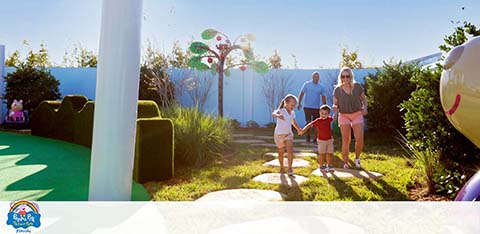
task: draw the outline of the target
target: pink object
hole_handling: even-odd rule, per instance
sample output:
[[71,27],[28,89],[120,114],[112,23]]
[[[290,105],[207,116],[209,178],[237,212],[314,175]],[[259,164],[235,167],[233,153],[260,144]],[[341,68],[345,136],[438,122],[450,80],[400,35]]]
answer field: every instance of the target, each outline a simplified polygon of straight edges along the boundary
[[18,118],[23,118],[24,116],[22,111],[13,111],[13,114],[12,112],[11,117]]
[[11,105],[11,109],[9,110],[8,119],[6,119],[10,122],[23,122],[25,121],[25,117],[23,109],[23,100],[18,100],[17,102],[16,98],[12,103]]
[[339,126],[342,125],[351,125],[360,124],[364,122],[363,117],[363,115],[361,111],[356,112],[347,114],[345,113],[340,113],[338,119]]

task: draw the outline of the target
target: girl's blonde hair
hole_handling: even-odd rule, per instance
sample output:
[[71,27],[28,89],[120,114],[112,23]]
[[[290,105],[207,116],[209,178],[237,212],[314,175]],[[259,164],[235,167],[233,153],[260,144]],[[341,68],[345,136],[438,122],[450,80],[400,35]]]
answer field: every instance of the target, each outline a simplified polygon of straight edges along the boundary
[[345,72],[345,71],[349,73],[351,78],[351,80],[350,84],[352,88],[356,82],[354,78],[354,74],[351,68],[347,67],[343,67],[340,71],[338,75],[337,87],[339,87],[343,85],[341,78],[343,72]]
[[287,103],[292,99],[294,99],[298,104],[298,100],[296,96],[292,94],[289,94],[284,97],[286,98],[283,98],[280,102],[280,104],[277,110],[281,110],[280,109],[285,107],[286,103]]

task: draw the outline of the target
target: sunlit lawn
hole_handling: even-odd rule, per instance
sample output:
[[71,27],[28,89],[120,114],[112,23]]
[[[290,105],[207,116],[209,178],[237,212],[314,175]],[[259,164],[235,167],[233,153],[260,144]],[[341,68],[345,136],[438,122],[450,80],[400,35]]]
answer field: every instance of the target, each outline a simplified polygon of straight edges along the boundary
[[[210,192],[225,189],[246,188],[275,190],[285,194],[287,200],[303,201],[366,200],[408,200],[407,188],[414,184],[417,171],[408,164],[406,159],[402,155],[402,148],[390,137],[380,136],[367,133],[365,137],[366,144],[362,162],[363,167],[367,170],[381,173],[385,176],[376,180],[353,178],[332,178],[328,179],[312,175],[310,173],[318,167],[317,158],[303,158],[310,161],[311,165],[309,168],[295,168],[295,173],[309,178],[309,180],[297,187],[290,187],[266,184],[251,180],[256,176],[263,173],[278,172],[278,168],[263,166],[264,162],[275,159],[264,155],[265,152],[273,152],[268,148],[257,148],[246,145],[233,145],[233,154],[226,155],[224,159],[207,166],[196,168],[192,167],[186,168],[176,168],[175,178],[169,181],[157,183],[149,183],[145,184],[154,200],[163,201],[193,201]],[[265,129],[258,129],[254,130],[238,130],[237,133],[252,133],[256,135],[272,135],[273,130]],[[334,166],[339,167],[343,164],[340,159],[339,145],[340,139],[336,139]],[[349,156],[353,160],[353,153]]]

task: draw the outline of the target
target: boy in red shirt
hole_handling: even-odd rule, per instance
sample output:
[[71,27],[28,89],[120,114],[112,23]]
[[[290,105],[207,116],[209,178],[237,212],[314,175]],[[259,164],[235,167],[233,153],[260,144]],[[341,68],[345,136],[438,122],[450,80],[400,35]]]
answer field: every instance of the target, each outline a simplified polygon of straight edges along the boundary
[[[302,133],[308,130],[312,126],[317,128],[317,140],[319,156],[319,169],[327,172],[334,171],[333,167],[331,163],[331,159],[333,152],[333,134],[331,124],[334,118],[330,114],[331,108],[327,105],[322,105],[319,112],[321,116],[308,124],[302,129]],[[324,166],[325,156],[326,156],[327,165]]]

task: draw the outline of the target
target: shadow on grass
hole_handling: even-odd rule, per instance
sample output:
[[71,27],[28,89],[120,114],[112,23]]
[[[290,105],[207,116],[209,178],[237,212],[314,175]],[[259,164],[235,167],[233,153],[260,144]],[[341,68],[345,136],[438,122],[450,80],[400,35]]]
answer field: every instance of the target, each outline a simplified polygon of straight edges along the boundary
[[[303,193],[298,184],[295,180],[294,178],[291,178],[285,174],[282,174],[280,178],[282,183],[282,184],[279,185],[278,191],[281,193],[285,194],[286,196],[284,199],[287,201],[304,201],[303,194]],[[291,185],[286,185],[289,184]]]
[[[401,201],[410,200],[407,196],[381,178],[371,179],[376,177],[375,175],[367,171],[363,171],[371,178],[361,178],[364,186],[373,193],[378,196],[382,198],[380,200],[393,201]],[[362,201],[367,199],[361,197],[358,193],[356,193],[351,185],[344,179],[338,177],[332,172],[332,177],[328,178],[325,172],[322,172],[324,178],[327,178],[328,183],[334,187],[337,191],[341,199],[349,198],[356,201]],[[376,183],[380,184],[380,187],[375,184]]]
[[332,172],[332,177],[327,179],[328,183],[334,187],[338,193],[340,198],[343,199],[350,198],[353,200],[358,201],[363,200],[353,189],[346,181],[338,177],[333,173]]
[[[57,140],[50,139],[26,135],[22,135],[0,132],[0,137],[8,143],[10,147],[4,150],[0,151],[0,158],[14,157],[17,155],[27,155],[16,160],[13,166],[1,172],[2,178],[2,183],[5,187],[6,192],[1,199],[12,200],[26,199],[35,200],[66,201],[84,201],[88,200],[90,159],[90,149],[85,147]],[[150,200],[149,196],[141,185],[133,182],[132,193],[133,200]]]

